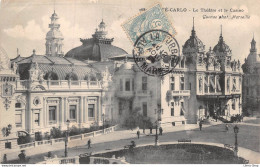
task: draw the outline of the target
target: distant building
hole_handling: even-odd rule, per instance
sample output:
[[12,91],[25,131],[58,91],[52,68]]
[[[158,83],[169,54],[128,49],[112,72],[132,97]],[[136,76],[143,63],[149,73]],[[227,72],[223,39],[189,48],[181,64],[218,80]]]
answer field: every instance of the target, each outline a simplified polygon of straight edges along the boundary
[[251,116],[259,116],[260,114],[260,56],[257,52],[256,43],[255,39],[253,38],[251,42],[251,46],[249,55],[248,56],[245,60],[245,62],[242,66],[244,74],[243,77],[243,111],[245,114],[249,114]]

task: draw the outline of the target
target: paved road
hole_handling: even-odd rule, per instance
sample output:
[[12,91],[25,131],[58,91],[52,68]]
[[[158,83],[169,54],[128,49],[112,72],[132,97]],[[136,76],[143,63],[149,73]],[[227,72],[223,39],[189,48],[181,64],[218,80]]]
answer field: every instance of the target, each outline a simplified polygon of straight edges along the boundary
[[[163,136],[159,136],[159,142],[175,142],[179,139],[185,138],[190,139],[194,142],[201,142],[214,143],[227,144],[234,145],[234,133],[233,128],[234,124],[229,124],[230,127],[228,132],[225,131],[225,124],[218,124],[214,125],[207,125],[203,126],[202,131],[199,132],[198,125],[188,125],[176,127],[165,128]],[[70,141],[69,146],[69,156],[75,156],[83,153],[92,152],[92,153],[99,152],[106,150],[111,150],[121,148],[125,145],[130,144],[131,139],[135,141],[137,145],[141,145],[154,142],[155,137],[142,134],[140,139],[137,139],[136,135],[136,131],[126,130],[120,130],[113,133],[108,134],[96,137],[91,139],[93,144],[91,149],[87,149],[86,142],[87,144],[87,140]],[[252,126],[245,123],[240,123],[242,124],[238,124],[239,128],[238,141],[239,146],[253,151],[254,152],[260,152],[259,143],[260,130],[260,126]],[[32,155],[31,158],[30,163],[35,163],[43,161],[43,155],[48,154],[45,152],[51,151],[60,157],[64,156],[64,143],[60,143],[52,146],[37,147],[34,149],[29,149],[25,152],[28,156]],[[9,155],[17,158],[17,154]],[[147,134],[150,131],[146,130]],[[52,151],[54,149],[57,151]],[[240,149],[239,151],[244,150]]]

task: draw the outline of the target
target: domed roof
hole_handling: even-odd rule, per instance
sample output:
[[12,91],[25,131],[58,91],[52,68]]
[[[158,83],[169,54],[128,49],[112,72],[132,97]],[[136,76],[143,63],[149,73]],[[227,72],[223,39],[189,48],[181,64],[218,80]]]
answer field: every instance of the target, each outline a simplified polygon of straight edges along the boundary
[[196,31],[195,33],[194,26],[191,32],[192,32],[192,33],[190,37],[185,43],[183,47],[183,53],[189,52],[193,51],[191,52],[204,52],[205,48],[205,46],[201,40],[196,36]]
[[222,34],[221,34],[219,38],[218,44],[216,45],[215,46],[213,49],[214,52],[218,52],[223,53],[231,54],[231,50],[229,46],[226,44],[225,43],[223,39]]
[[101,72],[96,69],[81,61],[71,58],[66,58],[59,56],[50,56],[36,55],[35,53],[31,56],[23,59],[19,61],[20,60],[13,60],[13,62],[16,62],[19,67],[19,72],[20,78],[21,80],[25,80],[29,79],[29,71],[36,63],[38,67],[44,74],[45,75],[51,75],[60,80],[65,80],[69,77],[67,76],[75,75],[78,80],[82,80],[86,79],[86,76],[91,74],[96,75]]
[[0,70],[5,70],[9,69],[9,67],[10,61],[8,56],[7,55],[7,54],[4,49],[0,46]]
[[111,57],[116,56],[122,55],[128,53],[126,51],[120,48],[110,44],[107,44],[101,41],[94,41],[94,39],[91,39],[87,41],[89,42],[84,43],[80,46],[72,49],[66,53],[65,57],[71,57],[82,61],[89,60],[98,61],[102,61],[106,60]]
[[61,32],[57,29],[51,29],[46,35],[46,39],[57,38],[62,38],[63,40],[63,36]]

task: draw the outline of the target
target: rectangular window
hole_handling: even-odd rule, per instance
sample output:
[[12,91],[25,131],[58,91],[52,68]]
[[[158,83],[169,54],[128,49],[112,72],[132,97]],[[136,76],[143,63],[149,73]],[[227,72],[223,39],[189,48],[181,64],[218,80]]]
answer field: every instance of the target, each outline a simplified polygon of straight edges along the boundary
[[227,92],[230,92],[230,78],[227,78]]
[[208,76],[205,76],[204,79],[204,92],[207,93],[208,93],[208,86],[209,88],[208,80]]
[[6,150],[7,149],[11,149],[11,142],[6,142],[5,145]]
[[50,123],[56,123],[56,106],[49,106],[49,119]]
[[232,91],[236,91],[236,78],[234,76],[233,80],[233,84]]
[[120,91],[123,91],[123,82],[121,78],[120,81]]
[[175,78],[173,77],[171,77],[171,90],[175,90]]
[[21,103],[15,103],[15,108],[21,108]]
[[94,113],[94,104],[88,104],[88,117],[89,117],[93,118],[95,114]]
[[128,77],[125,81],[125,91],[130,91],[130,79]]
[[147,103],[145,101],[143,104],[143,116],[146,117],[147,117]]
[[202,93],[202,78],[200,76],[199,81],[199,92]]
[[181,108],[180,115],[183,116],[184,114],[184,102],[181,102]]
[[22,114],[17,114],[16,113],[15,118],[16,127],[21,127],[22,123]]
[[236,100],[234,99],[232,99],[232,109],[235,110],[236,109],[235,104]]
[[76,105],[70,105],[70,118],[69,116],[70,120],[76,120]]
[[180,90],[184,90],[184,77],[180,77]]
[[171,116],[174,116],[174,102],[171,102]]
[[210,76],[209,81],[210,79],[210,83],[209,90],[212,94],[213,93],[215,92],[215,76]]
[[147,90],[147,77],[142,77],[142,90]]
[[34,119],[35,125],[39,126],[40,124],[40,113],[35,113],[34,115]]

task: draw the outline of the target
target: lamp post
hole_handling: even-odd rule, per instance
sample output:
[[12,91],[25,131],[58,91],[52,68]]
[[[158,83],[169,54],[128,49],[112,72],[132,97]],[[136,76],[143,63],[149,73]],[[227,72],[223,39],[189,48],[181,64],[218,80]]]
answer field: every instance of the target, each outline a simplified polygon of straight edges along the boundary
[[103,112],[102,116],[103,122],[103,135],[105,133],[104,130],[104,122],[105,114]]
[[235,146],[234,151],[236,158],[238,155],[238,146],[237,139],[237,135],[239,131],[239,129],[236,124],[234,128],[235,138]]
[[[159,121],[161,121],[161,113],[163,113],[163,109],[158,109],[160,110],[155,109],[156,119],[156,129],[155,142],[155,146],[158,146],[158,129]],[[159,116],[160,113],[160,118]]]
[[69,134],[69,129],[70,121],[68,120],[66,121],[67,127],[66,135],[65,144],[65,150],[64,154],[65,152],[65,157],[68,157],[68,146],[67,148]]

